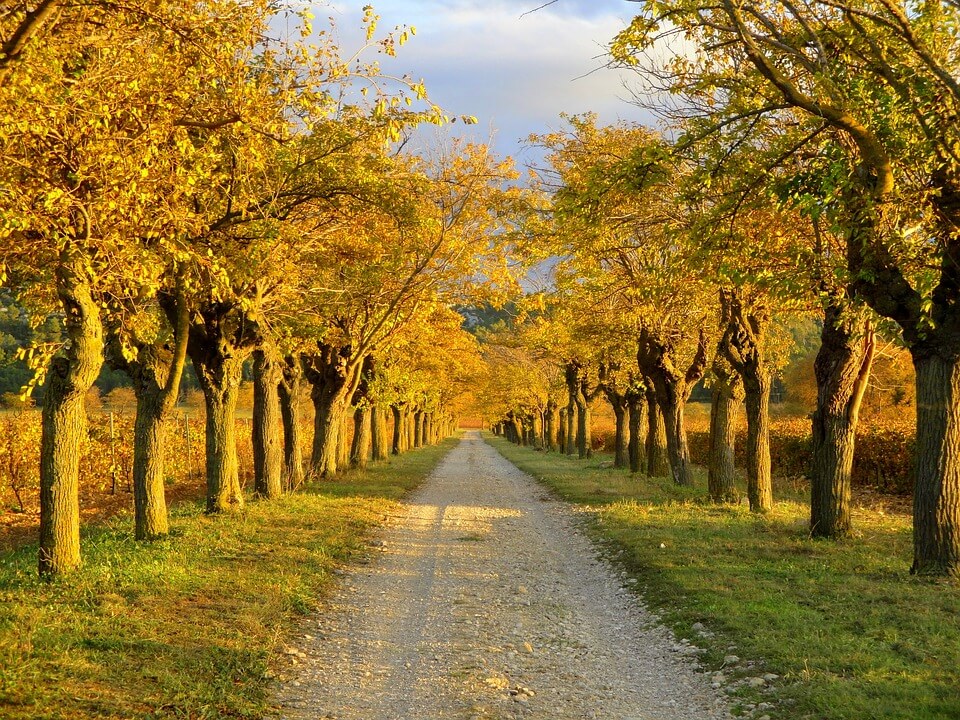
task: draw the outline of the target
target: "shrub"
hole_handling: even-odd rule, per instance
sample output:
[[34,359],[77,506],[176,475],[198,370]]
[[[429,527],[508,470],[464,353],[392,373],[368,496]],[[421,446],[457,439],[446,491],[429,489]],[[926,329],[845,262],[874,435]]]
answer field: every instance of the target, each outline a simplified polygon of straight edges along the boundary
[[[912,493],[914,481],[913,463],[914,441],[914,423],[911,415],[905,418],[872,419],[859,425],[852,475],[853,485],[859,487],[873,487],[885,492],[908,495]],[[811,432],[810,419],[792,417],[788,418],[772,418],[770,436],[772,471],[777,477],[796,477],[808,475],[811,456]],[[696,426],[688,428],[688,440],[692,458],[697,464],[705,464],[708,457],[709,427]],[[738,465],[744,465],[745,429],[740,427],[737,434],[736,457]]]

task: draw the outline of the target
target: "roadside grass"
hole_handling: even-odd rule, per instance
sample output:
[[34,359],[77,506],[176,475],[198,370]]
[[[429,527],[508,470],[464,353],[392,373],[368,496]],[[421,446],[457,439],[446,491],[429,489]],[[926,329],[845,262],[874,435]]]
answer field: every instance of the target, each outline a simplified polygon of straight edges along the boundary
[[83,535],[84,567],[76,573],[51,583],[36,578],[36,545],[0,554],[0,717],[10,720],[104,718],[261,718],[269,709],[270,668],[298,616],[313,610],[330,587],[335,567],[364,556],[369,533],[397,509],[397,501],[424,480],[456,441],[449,440],[329,482],[317,482],[304,491],[269,502],[251,501],[241,514],[212,517],[204,515],[198,503],[181,504],[172,510],[170,539],[144,545],[133,542],[130,515],[116,517],[108,524],[86,528]]
[[[857,508],[854,515],[856,537],[844,542],[812,540],[807,531],[809,505],[796,486],[776,487],[777,507],[767,515],[751,514],[745,506],[718,506],[707,503],[705,475],[699,472],[695,488],[679,488],[666,479],[652,479],[601,466],[606,456],[583,461],[518,447],[487,434],[486,439],[506,457],[568,500],[596,510],[590,528],[629,574],[647,606],[678,634],[706,651],[700,658],[707,671],[721,670],[728,679],[755,677],[771,672],[781,677],[768,688],[739,687],[732,698],[735,713],[756,717],[829,720],[943,720],[960,718],[960,592],[955,584],[910,576],[912,545],[910,518],[878,509]],[[725,668],[724,657],[734,654],[743,660]],[[704,636],[693,628],[699,622],[713,635]]]

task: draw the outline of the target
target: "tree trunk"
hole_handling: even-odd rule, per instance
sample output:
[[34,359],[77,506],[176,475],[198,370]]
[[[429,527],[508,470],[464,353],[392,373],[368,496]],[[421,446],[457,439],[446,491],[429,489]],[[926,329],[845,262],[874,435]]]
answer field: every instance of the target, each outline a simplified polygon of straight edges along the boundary
[[[205,438],[206,462],[206,508],[208,513],[218,513],[242,508],[244,502],[239,478],[235,428],[236,422],[235,410],[241,375],[242,362],[227,361],[223,363],[222,381],[215,384],[208,381],[201,381],[206,411]],[[197,376],[206,374],[201,368],[197,368]]]
[[647,422],[646,415],[647,409],[644,395],[640,392],[629,391],[627,397],[629,430],[628,453],[630,473],[640,473],[646,465],[646,444]]
[[512,413],[508,413],[508,428],[511,441],[518,445],[523,445],[523,433],[521,424],[518,418]]
[[745,401],[747,424],[746,456],[747,490],[751,510],[757,512],[766,512],[773,508],[773,501],[769,438],[769,401],[771,385],[771,376],[764,368],[759,368],[759,372],[754,375],[749,374],[744,377]]
[[670,475],[670,467],[668,458],[666,429],[663,414],[656,399],[656,394],[651,390],[646,391],[647,419],[648,424],[646,440],[647,473],[648,477],[666,477]]
[[531,445],[536,448],[543,449],[544,447],[543,436],[543,415],[537,410],[531,415]]
[[339,438],[343,415],[345,409],[346,397],[329,396],[314,389],[311,393],[311,397],[314,407],[314,432],[311,461],[314,471],[323,477],[328,478],[336,475],[339,444]]
[[367,404],[354,410],[354,428],[353,439],[350,452],[350,463],[352,467],[363,469],[367,466],[371,445],[370,408]]
[[773,501],[769,441],[769,397],[771,386],[771,376],[763,353],[764,337],[770,318],[768,309],[761,303],[745,306],[739,290],[730,292],[722,291],[721,298],[728,311],[728,323],[718,347],[741,377],[744,385],[747,428],[746,462],[748,493],[751,511],[766,512],[772,508]]
[[412,446],[419,449],[422,445],[422,433],[423,413],[419,410],[414,412],[413,419],[413,441]]
[[302,413],[301,391],[303,380],[303,372],[300,360],[289,355],[283,362],[281,380],[278,388],[284,436],[284,477],[286,490],[297,489],[304,481],[305,477],[303,465],[301,433]]
[[430,439],[431,435],[432,413],[425,413],[423,415],[421,426],[422,437],[421,442],[421,446],[429,446],[431,443]]
[[558,448],[559,410],[556,401],[549,399],[544,417],[544,446],[546,451],[554,451]]
[[615,455],[614,466],[620,468],[629,467],[629,459],[628,448],[630,440],[628,421],[628,411],[625,403],[618,403],[613,406],[616,424],[615,435]]
[[258,496],[269,499],[279,497],[283,490],[283,452],[280,434],[282,424],[280,407],[279,390],[282,374],[279,362],[261,348],[253,353],[254,365],[253,431],[252,435],[254,470],[254,490]]
[[810,531],[813,537],[843,538],[850,535],[852,529],[850,508],[851,476],[859,409],[868,382],[874,351],[873,332],[868,323],[861,343],[856,336],[861,333],[857,326],[862,320],[862,313],[852,313],[848,307],[832,304],[826,308],[820,346],[815,363],[818,393],[817,406],[812,418],[811,507]]
[[86,430],[84,396],[97,377],[103,360],[103,329],[98,307],[92,296],[90,287],[68,259],[56,268],[57,292],[65,312],[64,325],[69,341],[62,354],[52,360],[47,376],[47,386],[42,405],[40,488],[40,535],[38,568],[41,575],[57,575],[74,570],[81,563],[79,529],[79,465],[81,441]]
[[684,486],[693,486],[692,463],[689,456],[684,419],[684,402],[682,390],[670,384],[663,384],[655,382],[657,386],[657,394],[658,404],[661,410],[665,427],[668,459],[670,470],[674,483]]
[[675,366],[673,356],[673,343],[644,325],[640,330],[637,355],[638,367],[652,389],[665,426],[668,459],[673,480],[677,485],[693,485],[692,469],[687,442],[684,421],[684,406],[692,387],[703,375],[707,362],[706,334],[701,331],[694,358],[685,372]]
[[372,460],[376,462],[381,462],[387,460],[389,453],[386,412],[384,406],[375,403],[371,408],[370,417],[370,426],[372,453]]
[[579,393],[579,376],[580,366],[571,360],[565,364],[565,381],[568,395],[566,421],[566,435],[565,454],[572,455],[578,450],[577,435],[580,424],[577,401]]
[[714,360],[713,369],[714,380],[711,395],[711,404],[708,465],[708,493],[711,500],[718,503],[738,502],[735,484],[735,459],[736,419],[741,407],[742,399],[742,383],[725,358],[718,353]]
[[339,471],[350,466],[350,457],[352,441],[352,415],[349,404],[342,416],[342,422],[338,436],[337,449],[337,467]]
[[960,358],[955,354],[946,356],[925,348],[912,348],[917,388],[916,478],[913,508],[914,559],[911,573],[960,576]]
[[400,407],[396,405],[391,405],[391,410],[393,418],[392,439],[392,455],[399,455],[404,451],[403,444],[403,438],[404,418]]
[[136,391],[136,413],[134,426],[133,481],[135,520],[135,540],[152,540],[164,537],[169,533],[168,516],[164,485],[165,477],[166,422],[168,413],[164,411],[160,387],[153,386]]
[[336,474],[341,464],[341,437],[344,433],[344,425],[350,401],[359,384],[362,361],[352,358],[349,347],[337,347],[324,343],[318,343],[318,351],[310,356],[305,364],[305,375],[311,386],[311,398],[315,408],[314,436],[311,463],[315,472],[321,477],[330,478]]
[[567,443],[567,408],[560,408],[558,412],[557,445],[558,452],[565,454]]
[[591,412],[588,399],[581,386],[576,396],[577,418],[577,450],[579,458],[583,459],[592,456],[592,439]]
[[[244,501],[238,473],[235,408],[241,379],[243,362],[255,345],[256,339],[249,330],[230,330],[234,323],[226,321],[223,308],[215,303],[192,309],[187,352],[191,359],[204,397],[206,412],[205,433],[207,513],[216,513],[242,508]],[[244,327],[253,324],[238,323]]]

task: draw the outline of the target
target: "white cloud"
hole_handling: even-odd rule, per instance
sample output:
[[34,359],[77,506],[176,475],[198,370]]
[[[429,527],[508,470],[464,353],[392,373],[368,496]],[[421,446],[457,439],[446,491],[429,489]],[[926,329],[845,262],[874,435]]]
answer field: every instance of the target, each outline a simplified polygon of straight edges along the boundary
[[[543,3],[532,0],[487,0],[383,0],[373,3],[385,30],[401,24],[416,26],[417,34],[398,52],[398,59],[383,62],[384,69],[424,79],[432,100],[451,113],[475,115],[480,122],[476,135],[485,140],[489,127],[497,130],[497,147],[503,154],[516,154],[517,142],[533,132],[545,132],[560,125],[559,114],[595,111],[608,123],[620,118],[651,122],[650,116],[624,101],[623,83],[632,81],[629,73],[603,68],[605,46],[630,18],[635,8],[623,0],[561,0],[553,5],[522,17],[523,13]],[[359,42],[360,3],[317,7],[317,16],[334,15],[344,45]]]

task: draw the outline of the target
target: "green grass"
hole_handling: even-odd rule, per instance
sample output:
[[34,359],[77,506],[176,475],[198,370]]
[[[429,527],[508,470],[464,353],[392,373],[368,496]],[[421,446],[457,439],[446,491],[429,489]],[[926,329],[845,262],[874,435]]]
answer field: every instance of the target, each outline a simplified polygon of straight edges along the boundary
[[35,577],[36,547],[0,554],[0,717],[7,719],[152,718],[261,718],[268,710],[271,664],[298,616],[315,609],[331,582],[334,568],[366,553],[365,537],[397,507],[397,500],[420,483],[455,442],[450,440],[437,447],[425,448],[333,482],[318,483],[303,492],[270,502],[250,502],[244,512],[231,516],[205,517],[198,505],[186,504],[173,509],[171,538],[144,545],[133,542],[131,517],[118,517],[106,525],[86,528],[83,536],[84,566],[80,571],[56,582],[44,582]]
[[[743,506],[727,507],[705,503],[705,478],[698,474],[697,488],[679,488],[666,479],[631,478],[624,470],[600,468],[602,458],[583,461],[517,447],[499,438],[489,440],[501,453],[568,500],[595,508],[592,530],[635,580],[646,604],[679,634],[707,650],[702,659],[708,670],[720,669],[725,655],[732,654],[757,664],[740,672],[750,677],[769,672],[781,675],[774,693],[742,690],[734,701],[739,711],[749,704],[779,698],[777,708],[763,711],[774,718],[943,720],[960,718],[960,592],[957,585],[912,577],[908,572],[912,554],[910,518],[867,509],[855,511],[856,538],[842,542],[811,540],[806,529],[809,507],[796,488],[781,488],[775,511],[758,517]],[[716,634],[704,640],[691,628],[698,621]]]

